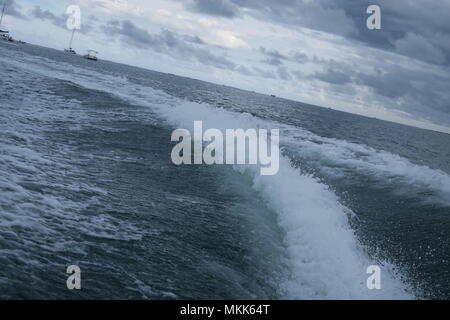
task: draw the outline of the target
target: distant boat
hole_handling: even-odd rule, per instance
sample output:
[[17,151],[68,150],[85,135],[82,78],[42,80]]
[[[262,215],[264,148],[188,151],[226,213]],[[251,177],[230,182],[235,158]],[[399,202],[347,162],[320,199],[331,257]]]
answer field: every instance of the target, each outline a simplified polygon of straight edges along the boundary
[[0,40],[13,42],[14,41],[12,37],[10,36],[8,31],[4,30],[0,30]]
[[0,16],[0,40],[10,41],[9,31],[3,30],[1,29],[2,23],[3,18],[6,7],[7,2],[5,1],[3,5],[2,10]]
[[0,17],[0,26],[1,26],[4,14],[6,9],[7,1],[5,0],[3,6],[2,11]]
[[271,97],[276,98],[276,95],[273,95],[272,93]]
[[94,50],[88,50],[88,54],[84,56],[84,58],[90,60],[95,61],[99,60],[98,59],[96,55],[98,54],[98,52]]
[[64,52],[70,54],[76,54],[76,52],[73,48],[72,50],[72,45],[75,32],[76,29],[73,29],[70,41],[69,47],[68,49],[64,49]]
[[18,40],[13,39],[9,32],[9,31],[2,29],[2,23],[8,1],[4,1],[0,16],[0,40],[11,42],[15,44],[25,44],[25,42]]

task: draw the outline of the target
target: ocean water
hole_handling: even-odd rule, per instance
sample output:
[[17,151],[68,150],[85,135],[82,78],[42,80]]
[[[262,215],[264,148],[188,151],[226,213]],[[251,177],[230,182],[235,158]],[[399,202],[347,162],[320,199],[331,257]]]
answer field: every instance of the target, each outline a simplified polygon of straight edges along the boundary
[[[103,61],[96,63],[38,46],[0,43],[0,299],[422,299],[450,299],[450,135],[414,128],[176,76]],[[174,166],[169,158],[174,145],[169,138],[175,128],[191,128],[194,120],[202,120],[205,128],[280,128],[282,153],[279,175],[260,177],[258,168],[249,166]],[[82,290],[68,290],[66,268],[70,265],[79,265],[82,271]],[[377,264],[382,268],[381,290],[368,290],[366,268]]]

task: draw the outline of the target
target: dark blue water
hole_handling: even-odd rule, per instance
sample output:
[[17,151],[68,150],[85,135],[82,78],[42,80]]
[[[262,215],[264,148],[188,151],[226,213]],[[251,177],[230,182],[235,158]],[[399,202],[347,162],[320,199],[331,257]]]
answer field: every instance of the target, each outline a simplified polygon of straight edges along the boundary
[[[37,46],[0,43],[0,261],[0,298],[58,298],[179,299],[380,298],[450,298],[450,135],[404,126],[203,82],[104,61],[96,63]],[[174,166],[169,158],[173,145],[170,136],[175,127],[189,127],[193,120],[203,120],[205,126],[221,128],[257,127],[280,128],[283,157],[279,175],[261,178],[254,169],[225,166]],[[372,264],[383,266],[382,290],[370,292],[365,285],[366,267]],[[69,291],[66,287],[66,267],[75,264],[82,269],[82,291]]]

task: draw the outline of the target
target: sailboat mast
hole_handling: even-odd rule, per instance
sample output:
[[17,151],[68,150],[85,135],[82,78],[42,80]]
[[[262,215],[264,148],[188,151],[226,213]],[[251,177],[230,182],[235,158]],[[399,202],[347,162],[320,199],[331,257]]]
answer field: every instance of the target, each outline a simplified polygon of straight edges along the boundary
[[0,27],[2,22],[4,14],[4,13],[6,9],[7,1],[5,0],[3,6],[0,18]]
[[69,46],[69,48],[72,48],[72,45],[75,32],[76,29],[74,28],[72,32],[71,38]]

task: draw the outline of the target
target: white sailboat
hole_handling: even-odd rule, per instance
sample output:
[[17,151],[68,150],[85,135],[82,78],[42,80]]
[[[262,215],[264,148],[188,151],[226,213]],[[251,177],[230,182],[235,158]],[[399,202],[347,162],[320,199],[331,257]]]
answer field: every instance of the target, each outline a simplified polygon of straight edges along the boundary
[[3,18],[6,8],[7,3],[6,0],[5,0],[3,5],[2,10],[0,17],[0,26],[1,26]]
[[2,27],[2,22],[6,8],[7,3],[6,0],[5,0],[3,4],[2,10],[0,16],[0,40],[2,40],[9,41],[11,38],[8,31]]
[[25,44],[25,42],[18,40],[13,39],[9,31],[5,29],[2,25],[3,20],[6,10],[8,2],[7,0],[3,1],[3,4],[0,15],[0,40],[2,40],[10,42],[16,44]]
[[76,52],[73,48],[72,50],[72,45],[74,36],[76,29],[74,28],[72,32],[70,41],[69,46],[69,48],[68,49],[64,49],[64,52],[67,53],[72,54],[76,54]]

